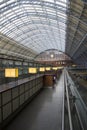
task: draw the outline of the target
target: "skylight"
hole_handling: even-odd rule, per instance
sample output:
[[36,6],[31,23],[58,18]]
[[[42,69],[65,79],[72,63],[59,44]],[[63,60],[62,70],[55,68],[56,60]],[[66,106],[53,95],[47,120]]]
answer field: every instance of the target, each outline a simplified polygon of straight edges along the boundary
[[[36,51],[39,53],[44,51],[48,49],[52,49],[52,48],[60,50],[63,52],[65,52],[65,44],[66,26],[66,22],[67,18],[66,16],[67,0],[31,0],[33,1],[27,0],[19,0],[21,1],[13,0],[1,0],[0,3],[0,32],[11,38],[12,38],[20,44]],[[55,30],[54,28],[55,26]],[[39,31],[36,31],[37,30]]]

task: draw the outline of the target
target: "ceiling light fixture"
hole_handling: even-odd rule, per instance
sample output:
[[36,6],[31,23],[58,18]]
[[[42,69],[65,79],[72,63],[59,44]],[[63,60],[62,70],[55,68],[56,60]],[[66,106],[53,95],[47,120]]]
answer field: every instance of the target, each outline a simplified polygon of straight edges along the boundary
[[52,59],[54,56],[53,54],[50,55]]

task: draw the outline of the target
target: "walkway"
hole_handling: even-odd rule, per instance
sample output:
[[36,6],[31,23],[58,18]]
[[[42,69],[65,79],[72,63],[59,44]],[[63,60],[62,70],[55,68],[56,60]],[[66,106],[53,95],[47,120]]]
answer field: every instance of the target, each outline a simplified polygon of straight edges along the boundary
[[58,83],[57,82],[57,86],[53,89],[54,88],[44,88],[39,95],[34,98],[36,99],[33,99],[33,101],[29,103],[25,109],[20,113],[19,114],[5,129],[6,130],[61,130],[62,122],[62,105],[63,105],[62,101],[63,95],[62,97],[63,93],[63,73]]

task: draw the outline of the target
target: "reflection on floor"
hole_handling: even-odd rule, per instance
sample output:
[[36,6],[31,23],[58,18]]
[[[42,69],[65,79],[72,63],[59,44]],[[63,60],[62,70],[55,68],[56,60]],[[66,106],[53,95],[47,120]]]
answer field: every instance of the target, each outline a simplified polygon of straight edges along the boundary
[[36,99],[33,99],[33,101],[29,103],[25,109],[20,113],[19,114],[5,129],[6,130],[61,130],[61,125],[62,109],[62,96],[63,86],[62,88],[63,84],[62,79],[63,75],[60,79],[60,80],[57,84],[55,88],[49,87],[51,88],[44,88],[39,95],[34,98]]

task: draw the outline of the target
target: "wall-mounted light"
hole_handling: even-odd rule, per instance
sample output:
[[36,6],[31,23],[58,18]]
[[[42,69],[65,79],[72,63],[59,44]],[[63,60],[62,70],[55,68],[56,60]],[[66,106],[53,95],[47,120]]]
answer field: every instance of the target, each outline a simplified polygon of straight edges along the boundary
[[40,72],[44,72],[45,70],[45,68],[44,67],[40,67],[39,70]]
[[37,73],[37,68],[30,68],[28,69],[29,73],[33,73],[31,74]]
[[14,77],[12,78],[18,77],[18,69],[16,68],[6,68],[5,71],[5,77]]
[[51,67],[46,67],[47,72],[48,71],[51,70]]
[[74,65],[73,63],[72,67],[76,67],[75,63]]
[[52,58],[55,56],[52,54],[49,56]]
[[62,67],[57,67],[57,69],[63,69],[65,67],[60,66]]
[[58,67],[54,67],[51,69],[56,70],[58,69]]

